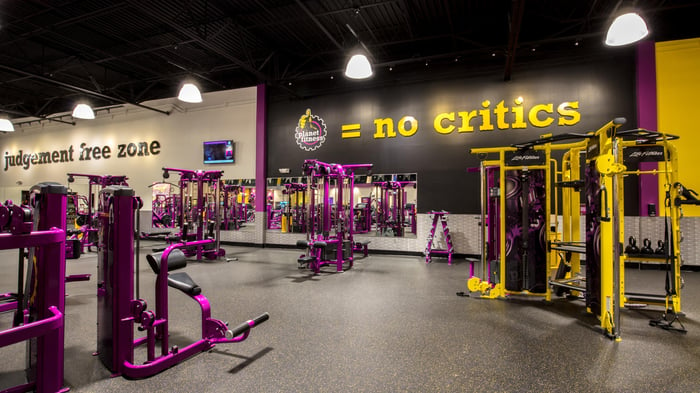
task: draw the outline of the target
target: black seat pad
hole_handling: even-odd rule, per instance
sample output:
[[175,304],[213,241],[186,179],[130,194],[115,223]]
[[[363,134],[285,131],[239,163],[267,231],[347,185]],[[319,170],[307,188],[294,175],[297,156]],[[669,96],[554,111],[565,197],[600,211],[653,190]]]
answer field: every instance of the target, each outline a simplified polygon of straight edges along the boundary
[[184,272],[168,274],[168,286],[172,287],[181,291],[191,296],[195,296],[201,294],[201,289],[192,279],[188,274]]

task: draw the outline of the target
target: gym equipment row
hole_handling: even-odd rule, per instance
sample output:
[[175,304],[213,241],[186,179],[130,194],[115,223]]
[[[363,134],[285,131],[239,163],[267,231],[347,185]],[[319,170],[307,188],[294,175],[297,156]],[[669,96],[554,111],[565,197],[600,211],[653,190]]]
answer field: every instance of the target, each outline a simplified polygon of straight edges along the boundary
[[359,164],[345,165],[325,163],[317,160],[304,160],[302,171],[307,178],[307,183],[310,195],[306,225],[307,233],[306,240],[297,241],[297,247],[307,250],[297,261],[299,269],[309,268],[314,274],[318,274],[322,266],[335,264],[337,272],[342,272],[344,263],[351,269],[354,260],[353,253],[355,249],[361,249],[366,252],[366,243],[355,243],[353,235],[353,217],[352,202],[355,173],[359,170],[371,170],[373,164]]
[[[586,309],[597,316],[600,328],[615,341],[621,339],[620,307],[647,305],[663,306],[662,318],[649,323],[668,329],[677,329],[673,324],[681,313],[680,205],[688,198],[679,200],[677,152],[672,143],[676,136],[640,129],[619,131],[626,119],[618,117],[595,132],[579,134],[546,135],[537,140],[507,147],[471,149],[471,153],[479,155],[482,190],[482,250],[480,278],[470,267],[469,289],[491,299],[514,295],[543,297],[550,301],[552,293],[577,297],[585,294]],[[624,254],[624,191],[623,176],[652,175],[664,181],[666,196],[664,206],[665,237],[662,260],[666,267],[665,294],[645,294],[624,292],[624,261],[633,256]],[[631,170],[633,155],[645,160],[659,162],[660,168],[651,170]],[[580,232],[581,203],[585,203],[585,233]],[[560,162],[556,160],[552,152],[564,153]],[[585,255],[585,272],[581,271],[581,255]],[[655,152],[655,154],[628,154],[634,152]],[[560,233],[558,220],[559,214],[563,219]],[[487,159],[489,154],[497,154],[497,159]],[[557,205],[560,199],[562,203],[561,211]]]

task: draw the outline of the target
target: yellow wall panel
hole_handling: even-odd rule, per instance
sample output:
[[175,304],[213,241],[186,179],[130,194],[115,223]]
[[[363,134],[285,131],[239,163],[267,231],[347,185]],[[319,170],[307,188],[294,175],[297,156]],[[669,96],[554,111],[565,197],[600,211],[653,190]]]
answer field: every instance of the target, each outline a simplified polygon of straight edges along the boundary
[[[675,142],[679,155],[679,179],[687,187],[700,192],[700,108],[695,104],[700,94],[700,38],[656,43],[657,106],[659,131],[680,135],[681,139]],[[700,206],[684,206],[683,211],[686,216],[700,216]],[[660,202],[664,200],[663,189],[664,182],[660,180]],[[663,209],[658,212],[663,215]]]

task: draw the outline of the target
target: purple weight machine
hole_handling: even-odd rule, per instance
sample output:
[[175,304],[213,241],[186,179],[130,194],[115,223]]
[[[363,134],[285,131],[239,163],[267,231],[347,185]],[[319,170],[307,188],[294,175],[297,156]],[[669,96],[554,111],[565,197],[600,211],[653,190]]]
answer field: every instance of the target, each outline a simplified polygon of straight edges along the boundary
[[[66,187],[55,183],[42,183],[32,187],[30,201],[32,207],[13,205],[9,201],[0,206],[0,250],[19,249],[18,290],[16,294],[2,294],[0,312],[15,311],[15,317],[11,328],[0,330],[0,348],[24,341],[27,341],[27,354],[26,383],[4,390],[4,392],[65,392],[69,390],[63,387],[64,361],[65,261]],[[25,258],[29,261],[25,275],[24,268]]]
[[[76,232],[72,229],[68,231],[73,241],[76,239],[80,239],[80,251],[83,253],[91,251],[91,247],[96,246],[97,232],[98,230],[95,225],[95,220],[93,209],[95,205],[95,200],[96,194],[103,188],[112,185],[119,185],[128,186],[128,176],[95,175],[74,173],[68,173],[67,183],[74,183],[76,177],[84,177],[88,179],[87,210],[84,214],[79,215],[76,221],[76,225],[80,225]],[[72,251],[76,248],[71,247],[67,249],[69,259],[80,257],[79,253]]]
[[353,219],[352,204],[355,170],[371,170],[373,164],[354,164],[350,165],[330,164],[314,160],[305,160],[303,167],[303,174],[309,177],[307,182],[310,192],[309,204],[307,220],[307,239],[298,241],[296,246],[307,251],[297,260],[299,269],[308,268],[318,275],[321,267],[327,265],[335,265],[337,272],[343,272],[343,264],[347,263],[350,269],[353,264],[353,250],[356,246],[353,237]]
[[306,199],[308,187],[307,184],[301,183],[289,183],[284,185],[283,194],[287,196],[287,203],[284,209],[284,214],[286,218],[287,228],[287,232],[294,233],[302,233],[306,232]]
[[241,217],[241,210],[238,201],[238,197],[244,190],[244,186],[239,185],[225,184],[223,180],[220,180],[220,186],[223,209],[221,223],[221,229],[226,230],[239,230],[246,220],[245,216]]
[[[200,288],[186,272],[172,274],[168,272],[187,266],[185,247],[204,246],[215,243],[213,239],[198,240],[187,244],[180,243],[171,245],[162,252],[148,255],[146,260],[157,275],[155,287],[155,311],[148,310],[146,300],[134,297],[134,212],[140,208],[141,201],[129,187],[111,186],[102,190],[100,197],[100,251],[98,255],[98,332],[97,354],[105,366],[116,376],[121,375],[131,379],[147,378],[177,364],[194,355],[213,348],[215,344],[240,342],[248,338],[250,329],[269,319],[269,314],[265,313],[230,330],[225,322],[211,317],[210,304]],[[197,302],[201,309],[202,330],[200,339],[182,348],[169,346],[168,291],[169,286],[181,291]],[[142,345],[146,346],[145,362],[137,364],[135,360],[135,349]],[[145,336],[134,338],[135,325],[141,331],[146,331]],[[157,355],[157,345],[161,349]]]
[[153,189],[152,200],[152,228],[174,228],[178,220],[178,208],[180,204],[179,199],[179,192],[175,193],[172,192],[172,187],[179,188],[177,185],[165,182],[157,182],[150,185],[149,187]]
[[376,216],[376,227],[378,236],[393,236],[400,237],[404,236],[405,226],[408,224],[405,216],[406,210],[406,194],[405,187],[408,186],[416,187],[416,181],[385,181],[383,182],[374,182],[376,199],[379,201]]
[[[197,261],[205,257],[211,260],[225,256],[225,250],[220,247],[220,237],[219,194],[218,187],[223,171],[209,171],[168,168],[163,167],[163,178],[168,179],[171,171],[176,172],[180,175],[179,185],[180,189],[180,213],[178,217],[178,225],[181,231],[179,236],[183,251],[187,257],[196,256]],[[215,242],[200,242],[200,241],[213,238]],[[209,212],[208,206],[214,206]],[[205,227],[207,232],[205,237]]]
[[367,233],[371,231],[372,223],[372,214],[371,197],[362,197],[359,204],[358,202],[354,208],[354,233]]

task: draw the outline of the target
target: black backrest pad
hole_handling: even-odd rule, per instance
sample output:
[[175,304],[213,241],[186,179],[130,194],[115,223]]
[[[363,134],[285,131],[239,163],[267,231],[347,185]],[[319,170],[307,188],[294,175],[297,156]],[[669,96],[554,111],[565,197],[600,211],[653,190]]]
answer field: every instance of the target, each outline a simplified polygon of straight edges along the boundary
[[[167,265],[168,271],[172,271],[186,267],[187,263],[186,257],[183,252],[179,249],[173,249],[168,255]],[[153,271],[158,274],[160,270],[162,252],[158,252],[160,253],[147,254],[146,258]]]

